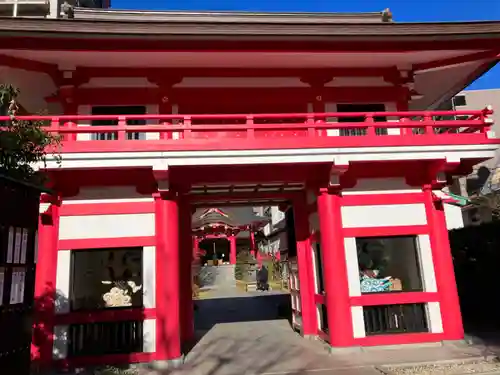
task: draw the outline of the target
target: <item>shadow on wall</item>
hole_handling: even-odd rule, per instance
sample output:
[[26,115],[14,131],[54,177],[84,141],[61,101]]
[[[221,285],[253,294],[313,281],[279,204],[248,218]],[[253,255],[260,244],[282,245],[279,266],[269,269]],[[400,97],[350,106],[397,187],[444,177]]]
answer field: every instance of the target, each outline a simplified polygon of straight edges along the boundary
[[[78,356],[91,357],[109,354],[120,354],[116,360],[123,364],[125,356],[144,351],[143,342],[143,327],[145,316],[136,317],[133,321],[92,321],[86,318],[86,322],[76,323],[70,325],[58,324],[54,319],[54,310],[68,311],[67,307],[70,302],[65,296],[54,288],[51,284],[47,284],[45,292],[34,301],[35,310],[33,323],[31,353],[31,361],[32,374],[40,373],[45,374],[55,374],[58,370],[71,371],[70,364],[63,359],[74,358]],[[107,366],[100,366],[77,370],[82,374],[107,374]],[[154,342],[155,338],[145,337],[147,342]],[[136,328],[133,334],[126,334],[123,332],[130,332],[132,327]],[[132,365],[118,366],[126,370]],[[53,360],[62,360],[54,365]],[[124,361],[132,363],[132,359]]]
[[[40,362],[43,359],[50,359],[65,356],[63,352],[67,346],[67,336],[59,330],[54,328],[54,307],[56,303],[62,305],[70,303],[65,296],[55,290],[53,284],[47,284],[44,293],[39,297],[34,299],[34,313],[31,352],[32,367],[33,371],[38,372],[46,369],[50,364]],[[54,335],[51,334],[54,329]]]

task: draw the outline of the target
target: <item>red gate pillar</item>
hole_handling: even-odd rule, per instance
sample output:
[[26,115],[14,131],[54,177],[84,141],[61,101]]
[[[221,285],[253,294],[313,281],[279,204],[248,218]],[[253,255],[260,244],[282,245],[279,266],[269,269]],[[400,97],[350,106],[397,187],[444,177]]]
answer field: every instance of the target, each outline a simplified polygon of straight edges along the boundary
[[197,237],[193,237],[192,239],[193,249],[192,248],[193,254],[193,259],[197,259],[199,256],[199,239]]
[[229,236],[230,248],[230,264],[236,264],[237,257],[236,256],[236,238],[233,234],[232,236]]
[[302,333],[304,336],[311,335],[317,335],[318,328],[316,314],[316,308],[314,300],[314,281],[312,256],[309,238],[310,234],[309,227],[309,222],[306,197],[302,199],[293,202],[296,241],[297,249],[298,271],[300,283],[302,322]]
[[464,337],[464,332],[456,283],[454,269],[449,240],[443,203],[441,200],[435,201],[431,186],[424,186],[426,214],[429,232],[436,282],[440,300],[440,308],[441,312],[444,336],[445,340],[462,340]]
[[192,288],[193,284],[192,273],[192,264],[193,260],[192,247],[191,214],[189,202],[182,201],[179,214],[180,220],[180,279],[180,305],[181,335],[182,342],[188,342],[194,339],[194,315],[192,295]]
[[353,331],[347,275],[347,270],[344,246],[344,239],[342,233],[341,198],[340,193],[335,193],[321,189],[317,202],[320,227],[320,241],[323,258],[323,265],[327,313],[327,318],[330,335],[330,345],[336,347],[345,347],[353,345]]
[[179,219],[178,204],[176,196],[170,193],[158,193],[154,195],[155,201],[156,256],[156,361],[166,361],[177,360],[181,358],[180,334],[180,298],[179,294],[180,290],[179,263],[180,259],[179,232]]
[[48,204],[48,209],[40,214],[38,230],[38,248],[38,260],[35,259],[36,263],[35,290],[34,294],[35,308],[35,321],[33,329],[33,338],[31,351],[32,359],[39,360],[41,366],[51,365],[52,359],[55,309],[58,244],[59,223],[60,217],[59,213],[60,199],[43,194],[41,198],[40,208]]

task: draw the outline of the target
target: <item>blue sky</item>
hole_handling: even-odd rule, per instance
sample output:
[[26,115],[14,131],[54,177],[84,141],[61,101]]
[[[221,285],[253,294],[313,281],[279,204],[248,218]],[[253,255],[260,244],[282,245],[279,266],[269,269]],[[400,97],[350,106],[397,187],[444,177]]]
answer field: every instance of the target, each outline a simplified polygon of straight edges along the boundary
[[[188,0],[179,1],[143,0],[111,0],[113,8],[126,9],[171,10],[225,10],[250,11],[343,12],[361,12],[380,11],[388,7],[392,12],[396,22],[455,21],[500,20],[500,0],[341,0],[306,0],[302,1],[278,0]],[[471,85],[469,89],[500,88],[500,64]]]

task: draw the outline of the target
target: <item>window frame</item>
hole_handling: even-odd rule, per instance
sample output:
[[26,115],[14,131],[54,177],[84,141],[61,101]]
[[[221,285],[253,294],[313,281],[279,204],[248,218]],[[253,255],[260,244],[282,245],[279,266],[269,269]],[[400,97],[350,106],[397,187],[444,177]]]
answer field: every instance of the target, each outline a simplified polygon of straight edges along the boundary
[[[69,293],[68,298],[69,312],[72,313],[78,312],[103,311],[115,311],[131,309],[143,309],[144,307],[144,254],[144,247],[139,246],[137,247],[97,248],[73,250],[71,251],[70,262],[70,268]],[[139,306],[126,306],[108,307],[82,308],[75,308],[75,282],[77,262],[76,260],[77,254],[112,251],[112,250],[131,251],[139,251],[140,255],[140,259],[141,289],[136,293],[140,293],[140,300],[141,302]]]
[[[371,236],[364,236],[354,237],[356,245],[358,267],[359,271],[358,276],[361,290],[361,268],[358,250],[359,247],[358,240],[369,239],[387,239],[406,238],[412,240],[415,262],[415,266],[418,277],[419,287],[414,289],[391,290],[371,292],[360,292],[362,297],[365,296],[385,294],[415,293],[425,293],[425,287],[421,255],[420,251],[419,234],[399,234],[397,235]],[[393,277],[400,280],[403,287],[403,280],[397,277]]]

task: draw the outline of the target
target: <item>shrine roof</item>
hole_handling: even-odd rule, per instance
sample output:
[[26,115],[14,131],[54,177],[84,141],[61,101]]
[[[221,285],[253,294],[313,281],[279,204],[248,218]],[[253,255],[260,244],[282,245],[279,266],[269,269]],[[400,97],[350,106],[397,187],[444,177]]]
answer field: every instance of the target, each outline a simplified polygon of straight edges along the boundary
[[269,218],[260,216],[254,213],[251,207],[226,207],[222,208],[201,208],[196,210],[192,217],[192,228],[198,228],[213,224],[220,224],[235,227],[245,226],[253,224],[259,226],[266,223],[271,220]]
[[[340,38],[344,39],[348,37],[360,40],[383,40],[387,39],[428,41],[445,39],[469,39],[473,38],[488,39],[498,38],[500,33],[500,21],[448,22],[423,22],[403,23],[393,22],[386,12],[368,13],[264,13],[242,12],[194,12],[138,11],[107,9],[92,9],[74,8],[74,19],[4,18],[0,18],[0,33],[15,35],[32,33],[49,37],[72,37],[82,36],[129,37],[134,35],[144,37],[175,36],[185,38],[196,36],[208,36],[230,38],[245,36],[272,37],[285,37],[292,39],[297,37],[320,38],[330,41]],[[65,33],[57,35],[53,33]]]
[[95,9],[79,7],[75,7],[73,11],[75,19],[102,19],[124,21],[139,21],[147,19],[151,21],[170,21],[177,22],[181,21],[192,22],[215,22],[222,23],[226,22],[233,23],[245,22],[258,23],[307,23],[311,24],[318,23],[378,23],[391,20],[392,15],[388,9],[380,12],[361,12],[357,13],[351,12],[277,12],[226,11],[162,11],[140,10],[112,9]]

